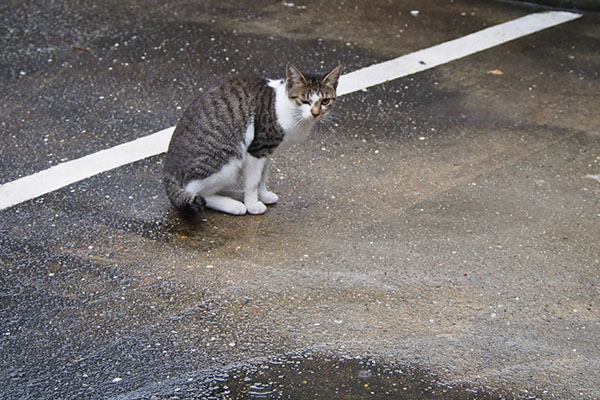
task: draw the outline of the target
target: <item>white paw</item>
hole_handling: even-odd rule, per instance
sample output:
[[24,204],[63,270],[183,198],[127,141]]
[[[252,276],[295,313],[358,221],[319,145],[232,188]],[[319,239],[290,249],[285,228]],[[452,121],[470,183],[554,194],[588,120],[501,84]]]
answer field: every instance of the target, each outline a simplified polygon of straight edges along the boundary
[[248,213],[253,214],[262,214],[266,212],[267,208],[263,202],[259,201],[253,204],[246,204],[246,208]]
[[242,215],[246,214],[247,210],[247,208],[244,204],[240,202],[235,202],[237,203],[232,204],[226,212],[233,215]]
[[272,204],[276,203],[279,199],[279,198],[275,193],[268,191],[261,193],[259,195],[260,200],[265,204]]

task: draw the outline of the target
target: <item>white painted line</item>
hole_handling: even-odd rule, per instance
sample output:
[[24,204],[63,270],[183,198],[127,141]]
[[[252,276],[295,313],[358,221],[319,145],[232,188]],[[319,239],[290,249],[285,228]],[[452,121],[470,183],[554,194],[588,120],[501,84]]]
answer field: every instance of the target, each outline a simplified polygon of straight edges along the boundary
[[174,127],[138,139],[70,161],[65,162],[26,177],[4,184],[0,188],[0,209],[4,209],[77,182],[98,174],[148,157],[163,152],[167,149]]
[[[553,11],[533,14],[485,29],[481,31],[382,63],[373,65],[344,75],[340,78],[338,93],[341,96],[435,67],[550,27],[581,17],[580,14]],[[156,155],[166,151],[174,128],[174,126],[150,135],[74,160],[59,164],[43,171],[0,185],[0,210],[4,209],[48,193],[103,172]]]
[[583,15],[566,12],[544,12],[529,15],[476,32],[472,34],[378,64],[373,65],[344,75],[340,78],[338,89],[339,95],[347,94],[438,66],[542,30],[580,17]]
[[600,174],[595,175],[589,174],[584,177],[584,178],[596,180],[596,181],[600,182]]

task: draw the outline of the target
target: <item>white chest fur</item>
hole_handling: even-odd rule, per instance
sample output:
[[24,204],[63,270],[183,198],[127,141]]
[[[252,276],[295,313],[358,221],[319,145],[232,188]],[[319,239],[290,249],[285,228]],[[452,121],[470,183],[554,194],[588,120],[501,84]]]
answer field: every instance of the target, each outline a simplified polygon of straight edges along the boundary
[[286,91],[284,80],[270,80],[268,85],[274,89],[275,93],[275,109],[277,120],[285,134],[283,142],[278,146],[277,153],[291,146],[291,145],[305,141],[308,137],[312,128],[315,124],[315,120],[310,114],[310,107],[306,106],[298,106],[288,98]]

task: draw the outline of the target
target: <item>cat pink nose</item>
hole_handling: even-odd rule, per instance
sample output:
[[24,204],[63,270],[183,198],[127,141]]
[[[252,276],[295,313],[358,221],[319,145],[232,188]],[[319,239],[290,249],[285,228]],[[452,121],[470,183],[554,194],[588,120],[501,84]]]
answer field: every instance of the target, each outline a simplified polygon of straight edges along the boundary
[[312,107],[314,108],[311,108],[311,113],[315,118],[319,116],[320,112],[320,109],[316,107]]

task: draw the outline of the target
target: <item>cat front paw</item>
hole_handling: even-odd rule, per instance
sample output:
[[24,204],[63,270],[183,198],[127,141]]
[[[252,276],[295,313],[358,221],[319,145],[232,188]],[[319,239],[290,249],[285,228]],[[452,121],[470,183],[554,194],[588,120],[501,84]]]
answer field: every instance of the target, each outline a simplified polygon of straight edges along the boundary
[[246,204],[247,212],[254,215],[261,214],[265,213],[267,209],[266,205],[263,202],[259,201],[253,204]]
[[236,201],[237,204],[232,204],[230,208],[229,209],[224,212],[226,212],[232,215],[242,215],[246,214],[247,210],[246,206],[242,203]]
[[266,191],[262,193],[259,193],[259,197],[261,201],[265,204],[269,205],[271,204],[275,204],[279,199],[278,195],[270,191]]

